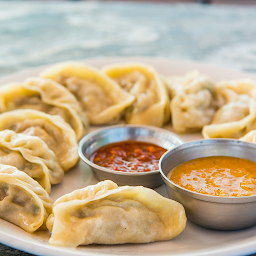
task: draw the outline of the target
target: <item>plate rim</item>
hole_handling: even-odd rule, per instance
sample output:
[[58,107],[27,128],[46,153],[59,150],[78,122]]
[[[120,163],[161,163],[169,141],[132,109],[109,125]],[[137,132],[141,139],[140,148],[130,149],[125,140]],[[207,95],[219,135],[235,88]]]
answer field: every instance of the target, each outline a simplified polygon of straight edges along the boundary
[[201,65],[208,68],[218,69],[222,69],[226,72],[235,72],[254,77],[256,80],[256,73],[248,72],[235,68],[228,67],[224,65],[213,64],[208,62],[198,61],[193,60],[189,59],[183,59],[163,57],[145,56],[124,56],[118,57],[114,56],[110,56],[108,57],[101,57],[77,59],[70,59],[52,63],[45,64],[34,67],[30,67],[22,69],[18,71],[0,76],[0,82],[1,84],[3,80],[8,80],[12,77],[15,76],[19,76],[25,74],[29,72],[36,72],[37,70],[46,68],[57,63],[68,62],[84,62],[82,63],[91,62],[106,62],[110,61],[112,62],[116,61],[127,62],[127,60],[130,62],[152,62],[157,61],[178,62],[184,64],[184,63],[190,65]]

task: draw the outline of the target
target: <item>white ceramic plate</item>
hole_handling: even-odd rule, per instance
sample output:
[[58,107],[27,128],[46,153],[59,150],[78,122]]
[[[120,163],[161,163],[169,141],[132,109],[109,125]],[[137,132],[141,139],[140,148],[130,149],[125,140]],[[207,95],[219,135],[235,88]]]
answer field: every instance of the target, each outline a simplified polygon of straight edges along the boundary
[[[184,231],[177,237],[169,241],[151,243],[149,244],[138,244],[116,245],[109,246],[105,245],[99,245],[81,246],[76,249],[50,246],[48,243],[49,233],[45,232],[37,232],[34,234],[30,234],[15,226],[3,220],[0,220],[0,242],[9,246],[37,255],[71,256],[80,255],[164,255],[194,256],[207,255],[242,255],[251,254],[256,252],[256,226],[248,229],[237,231],[217,231],[203,228],[188,222]],[[181,75],[191,70],[196,69],[209,76],[215,81],[223,79],[233,79],[249,77],[256,80],[256,75],[249,74],[237,71],[219,67],[188,61],[151,58],[108,58],[104,59],[85,60],[84,62],[99,68],[104,65],[117,62],[138,61],[144,62],[153,65],[161,74],[168,75]],[[61,184],[53,186],[51,196],[54,200],[61,196],[74,190],[98,182],[91,172],[90,168],[81,162],[77,167],[66,173],[63,181]],[[45,67],[39,67],[10,75],[0,79],[0,85],[10,82],[21,81],[30,76],[35,76]],[[186,141],[188,141],[202,138],[201,134],[188,134],[180,136]],[[161,186],[155,190],[167,197],[165,187]],[[167,125],[165,128],[171,131],[171,127]]]

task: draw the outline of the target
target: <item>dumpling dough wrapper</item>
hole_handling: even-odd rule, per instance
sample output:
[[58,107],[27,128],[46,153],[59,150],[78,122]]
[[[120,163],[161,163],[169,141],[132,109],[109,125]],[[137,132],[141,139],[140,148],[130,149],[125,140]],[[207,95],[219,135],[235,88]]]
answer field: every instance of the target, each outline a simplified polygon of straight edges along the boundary
[[114,182],[107,180],[94,185],[81,189],[61,197],[54,203],[53,212],[47,220],[47,227],[52,233],[49,244],[58,246],[77,247],[78,245],[99,244],[147,243],[155,241],[167,240],[171,239],[181,233],[185,227],[186,223],[186,218],[183,206],[178,202],[165,198],[153,190],[140,186],[135,187],[127,186],[118,187]]
[[88,129],[88,123],[87,118],[85,114],[83,114],[78,102],[74,96],[65,88],[61,85],[52,80],[35,77],[26,79],[23,83],[12,83],[1,86],[0,91],[0,113],[1,113],[17,109],[33,109],[45,112],[45,113],[53,115],[60,115],[65,121],[71,125],[75,132],[78,140],[83,136]]
[[246,116],[240,120],[236,121],[218,124],[212,124],[204,126],[203,130],[202,131],[203,136],[207,139],[212,138],[233,138],[237,139],[243,136],[251,131],[256,129],[256,92],[255,90],[249,104],[249,115]]
[[0,218],[8,221],[20,227],[26,231],[32,233],[38,230],[46,230],[46,226],[45,223],[48,216],[52,211],[52,201],[48,194],[38,183],[25,173],[12,166],[0,164]]
[[212,124],[218,124],[238,121],[249,115],[249,107],[250,101],[253,96],[254,92],[256,89],[256,83],[249,79],[240,79],[236,80],[229,80],[231,81],[224,80],[217,83],[215,88],[216,90],[218,104],[220,107],[216,112],[212,121]]
[[46,143],[38,137],[15,132],[10,130],[5,130],[0,132],[0,163],[2,164],[15,166],[19,170],[24,172],[34,179],[50,194],[51,188],[51,184],[56,184],[61,182],[65,173],[58,163],[58,161],[53,151],[49,149]]
[[183,76],[177,76],[165,78],[171,99],[170,109],[171,111],[172,124],[175,131],[180,132],[190,132],[197,131],[202,129],[204,125],[210,124],[215,113],[217,105],[216,99],[215,84],[206,76],[201,74],[196,70],[186,74]]
[[67,88],[70,92],[74,94],[77,99],[80,103],[82,109],[87,115],[91,124],[98,125],[115,123],[119,121],[122,116],[125,109],[132,104],[134,100],[134,96],[121,88],[116,82],[112,80],[101,71],[91,66],[76,62],[68,62],[54,65],[41,72],[40,77],[53,79]]
[[15,110],[7,112],[0,114],[0,131],[7,129],[15,131],[17,133],[22,133],[34,136],[37,136],[42,139],[55,154],[61,167],[62,167],[64,171],[68,170],[76,164],[79,158],[77,150],[78,146],[76,136],[74,131],[68,123],[66,123],[62,117],[57,115],[50,115],[43,112],[37,110],[27,109],[22,109],[20,110]]
[[130,124],[150,125],[158,127],[162,127],[170,118],[169,99],[166,87],[156,70],[152,66],[141,63],[116,63],[118,64],[109,65],[102,68],[103,72],[105,72],[108,76],[114,80],[125,90],[130,93],[134,95],[136,99],[132,105],[127,109],[126,114],[126,122]]

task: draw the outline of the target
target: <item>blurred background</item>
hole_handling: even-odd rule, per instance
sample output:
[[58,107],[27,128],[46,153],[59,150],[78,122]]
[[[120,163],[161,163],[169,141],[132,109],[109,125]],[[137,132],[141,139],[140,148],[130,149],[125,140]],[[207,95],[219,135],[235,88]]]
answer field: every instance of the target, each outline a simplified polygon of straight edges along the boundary
[[24,69],[40,65],[56,63],[61,61],[114,56],[149,56],[200,61],[244,70],[248,72],[256,72],[256,0],[183,0],[177,1],[171,0],[145,1],[147,0],[133,1],[46,1],[0,1],[0,77]]

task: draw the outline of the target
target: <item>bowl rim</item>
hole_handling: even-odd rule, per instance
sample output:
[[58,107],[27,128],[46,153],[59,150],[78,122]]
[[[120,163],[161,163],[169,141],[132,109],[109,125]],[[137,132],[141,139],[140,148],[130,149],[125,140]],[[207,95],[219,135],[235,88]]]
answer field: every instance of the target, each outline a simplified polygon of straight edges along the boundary
[[[242,141],[236,139],[224,138],[215,138],[211,139],[204,139],[187,142],[165,152],[162,156],[159,161],[159,170],[162,178],[167,186],[174,190],[176,189],[179,192],[188,196],[189,197],[204,201],[219,203],[248,203],[256,201],[256,195],[249,196],[233,197],[226,197],[216,196],[204,194],[189,190],[180,186],[176,184],[167,177],[164,173],[162,169],[162,164],[164,160],[169,154],[173,154],[185,148],[196,147],[194,146],[213,144],[220,144],[227,143],[232,145],[235,144],[244,147],[252,147],[256,151],[256,144],[250,142]],[[170,170],[168,173],[169,174]]]
[[81,159],[87,164],[91,167],[99,170],[103,172],[119,175],[124,176],[138,176],[153,175],[161,172],[158,170],[146,172],[124,172],[112,170],[98,165],[90,161],[83,153],[83,146],[86,142],[87,141],[94,136],[104,131],[113,129],[124,128],[128,127],[129,128],[135,128],[151,130],[161,133],[164,133],[172,136],[176,138],[180,143],[180,145],[184,144],[184,140],[181,137],[174,133],[165,129],[160,128],[147,125],[142,125],[124,124],[121,124],[117,125],[111,125],[106,127],[100,128],[85,135],[80,141],[78,147],[78,154]]

